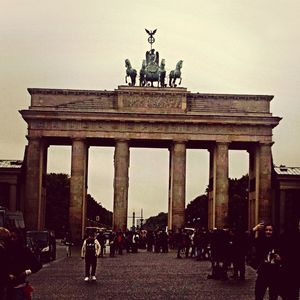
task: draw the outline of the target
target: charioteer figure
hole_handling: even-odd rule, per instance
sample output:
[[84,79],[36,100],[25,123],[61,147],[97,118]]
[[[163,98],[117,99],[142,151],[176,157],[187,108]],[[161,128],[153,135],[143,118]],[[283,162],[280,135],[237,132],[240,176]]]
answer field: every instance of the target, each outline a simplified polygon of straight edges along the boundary
[[[146,51],[145,59],[142,61],[142,65],[139,74],[139,85],[143,87],[148,86],[154,87],[154,82],[157,82],[157,87],[166,87],[167,85],[165,82],[166,75],[165,64],[165,59],[161,60],[159,65],[159,52],[152,48],[152,45],[155,41],[154,35],[158,29],[153,30],[153,31],[145,29],[145,30],[149,36],[147,41],[150,43],[151,47],[149,51]],[[171,71],[169,75],[169,87],[176,87],[176,79],[180,79],[179,86],[182,80],[181,76],[182,60],[181,60],[176,64],[176,69]],[[125,80],[126,84],[128,75],[131,79],[131,82],[127,83],[131,86],[134,86],[136,82],[136,77],[137,73],[135,69],[131,65],[129,59],[125,59],[126,71],[126,75]]]

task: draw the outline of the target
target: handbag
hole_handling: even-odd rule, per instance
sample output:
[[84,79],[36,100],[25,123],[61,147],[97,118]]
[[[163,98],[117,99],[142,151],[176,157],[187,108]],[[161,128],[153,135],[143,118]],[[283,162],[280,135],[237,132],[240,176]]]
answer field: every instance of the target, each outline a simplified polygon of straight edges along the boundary
[[33,288],[31,284],[27,282],[23,289],[23,294],[25,299],[28,300],[32,300],[32,297],[34,289]]

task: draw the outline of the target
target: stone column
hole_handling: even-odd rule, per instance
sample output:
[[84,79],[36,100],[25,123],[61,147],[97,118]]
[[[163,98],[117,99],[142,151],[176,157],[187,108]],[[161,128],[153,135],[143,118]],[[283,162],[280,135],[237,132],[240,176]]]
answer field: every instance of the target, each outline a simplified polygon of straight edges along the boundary
[[258,174],[259,168],[259,159],[258,161],[259,153],[259,147],[255,144],[248,150],[249,154],[249,183],[248,187],[249,193],[248,197],[249,201],[248,206],[248,229],[252,229],[258,222],[258,200],[257,202],[258,196],[258,190],[256,187],[258,186],[259,172]]
[[113,229],[118,230],[120,229],[124,231],[127,229],[128,205],[128,198],[129,176],[128,177],[129,169],[129,159],[130,155],[128,141],[126,140],[117,140],[115,145],[114,162],[114,198],[113,221]]
[[217,143],[216,148],[216,179],[215,183],[216,187],[216,201],[215,205],[216,213],[215,220],[217,228],[222,227],[228,222],[228,164],[228,143]]
[[249,157],[250,161],[249,166],[249,229],[253,228],[256,224],[262,221],[267,222],[271,221],[272,208],[271,197],[271,182],[272,162],[272,158],[271,149],[272,143],[261,143],[259,144],[253,145],[249,152]]
[[82,139],[74,139],[72,142],[71,172],[70,189],[69,223],[71,229],[73,240],[81,240],[84,236],[84,232],[86,221],[86,201],[87,187],[86,183],[87,171],[87,162],[88,152],[86,142]]
[[284,190],[280,189],[279,204],[279,228],[277,228],[277,230],[284,229],[286,224],[286,197],[286,190]]
[[208,196],[208,224],[207,224],[209,229],[213,229],[215,226],[215,203],[214,198],[215,200],[215,195],[214,190],[215,192],[214,185],[214,149],[209,149],[209,177]]
[[16,211],[17,209],[17,184],[15,183],[11,183],[9,187],[9,210],[12,211]]
[[172,183],[173,179],[172,174],[173,174],[172,167],[172,156],[173,150],[172,152],[172,148],[173,147],[169,148],[169,170],[168,193],[168,230],[171,230],[173,226],[172,219]]
[[170,169],[171,173],[170,175],[171,185],[171,189],[170,194],[171,200],[170,202],[171,212],[169,212],[171,216],[171,220],[168,221],[172,224],[172,228],[175,232],[177,228],[182,228],[185,223],[185,191],[186,185],[185,187],[186,173],[186,147],[185,142],[174,142],[174,143],[171,149],[171,156],[170,154],[171,161],[171,165]]
[[258,215],[258,219],[264,219],[267,223],[271,221],[272,204],[271,197],[271,182],[272,164],[271,143],[261,143],[259,146],[260,150],[259,157],[259,192]]
[[227,223],[228,215],[228,143],[217,142],[215,146],[211,152],[210,159],[210,182],[212,186],[212,192],[210,192],[210,199],[209,207],[212,212],[208,213],[211,215],[209,222],[210,227],[214,227],[221,228]]
[[28,143],[26,155],[26,176],[25,197],[24,214],[25,224],[27,229],[36,230],[40,230],[44,229],[45,223],[45,194],[43,184],[43,176],[46,172],[47,154],[47,147],[41,138],[35,137],[28,137]]

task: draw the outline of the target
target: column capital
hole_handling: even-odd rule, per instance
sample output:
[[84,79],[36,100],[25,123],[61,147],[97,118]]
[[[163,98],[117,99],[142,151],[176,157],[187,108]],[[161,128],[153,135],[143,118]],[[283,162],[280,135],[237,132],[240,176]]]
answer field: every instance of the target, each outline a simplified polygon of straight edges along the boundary
[[115,139],[116,144],[118,142],[129,142],[130,140],[131,139],[123,138],[119,138]]
[[173,139],[173,144],[185,144],[189,141],[186,139],[175,139],[174,141]]
[[72,142],[75,141],[83,141],[83,143],[86,139],[87,138],[79,137],[71,137]]
[[272,147],[274,143],[273,141],[260,141],[259,144],[259,146],[268,146]]
[[41,140],[41,137],[39,136],[34,136],[26,135],[26,139],[29,141],[37,141]]
[[229,141],[221,140],[216,140],[215,143],[215,145],[225,145],[229,146],[230,142]]

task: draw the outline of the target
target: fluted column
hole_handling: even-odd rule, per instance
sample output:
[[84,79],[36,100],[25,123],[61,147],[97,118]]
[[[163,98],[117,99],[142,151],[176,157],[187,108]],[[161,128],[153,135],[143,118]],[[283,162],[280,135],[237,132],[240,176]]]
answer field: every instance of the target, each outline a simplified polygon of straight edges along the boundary
[[9,187],[9,210],[14,211],[18,210],[17,209],[17,184],[15,183],[11,183]]
[[272,218],[271,184],[272,162],[272,155],[271,151],[272,143],[260,143],[252,146],[249,152],[249,157],[250,161],[249,166],[249,228],[251,228],[257,223],[262,221],[266,222],[270,222]]
[[209,225],[212,229],[212,227],[222,228],[227,221],[228,215],[228,143],[217,142],[215,146],[211,151],[210,156],[210,188],[211,190],[209,194]]
[[70,195],[69,218],[69,223],[72,234],[73,240],[81,240],[84,236],[84,232],[86,221],[86,208],[87,180],[87,171],[88,149],[86,144],[84,140],[80,139],[74,139],[72,142],[71,172],[70,189]]
[[270,143],[261,143],[259,146],[260,150],[259,157],[259,166],[260,164],[259,173],[259,193],[258,216],[259,219],[263,219],[268,222],[272,221],[271,215],[272,215],[271,187],[272,160],[271,148],[272,144]]
[[114,199],[113,222],[113,229],[118,230],[120,229],[124,231],[127,229],[128,203],[128,198],[129,176],[129,161],[130,155],[128,141],[126,140],[117,140],[115,145],[114,162]]
[[173,191],[172,186],[173,179],[172,177],[173,173],[172,168],[173,164],[172,163],[172,153],[173,153],[172,149],[173,145],[170,149],[169,147],[169,178],[168,185],[169,183],[168,190],[168,228],[170,231],[173,227],[173,225],[172,220],[173,222],[172,213],[172,189]]
[[27,230],[28,229],[32,229],[39,230],[44,229],[45,225],[45,209],[46,205],[45,192],[45,186],[43,183],[45,179],[46,170],[47,162],[47,145],[43,142],[41,138],[35,137],[28,137],[28,144],[26,154],[26,178],[24,212],[24,217]]
[[171,227],[174,231],[178,228],[183,228],[185,221],[185,193],[186,187],[185,183],[186,177],[186,146],[184,142],[175,142],[171,148],[171,152],[170,157],[171,161],[170,172],[171,172],[170,177],[170,204],[171,212],[169,211],[170,216],[171,214],[171,219],[168,220],[171,225]]
[[208,195],[208,228],[211,229],[215,227],[215,203],[214,198],[215,200],[214,178],[215,174],[214,173],[214,155],[215,151],[213,147],[212,149],[209,149],[209,176]]

